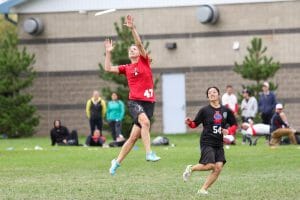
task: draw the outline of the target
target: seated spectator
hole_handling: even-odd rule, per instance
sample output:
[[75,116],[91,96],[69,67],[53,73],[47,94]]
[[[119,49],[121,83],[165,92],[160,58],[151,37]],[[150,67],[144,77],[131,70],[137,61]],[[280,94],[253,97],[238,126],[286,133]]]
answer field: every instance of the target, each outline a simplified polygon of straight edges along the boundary
[[71,134],[69,133],[68,129],[64,126],[61,125],[61,121],[59,120],[55,120],[54,122],[54,126],[50,132],[50,133],[52,144],[53,147],[55,144],[60,145],[78,145],[78,138],[77,131],[75,130],[72,131]]
[[96,129],[93,133],[92,137],[90,134],[87,138],[86,141],[86,145],[89,146],[101,146],[105,143],[106,139],[102,134],[100,131],[101,130]]
[[270,125],[265,124],[261,123],[256,124],[244,122],[241,126],[241,133],[243,134],[243,138],[245,137],[249,142],[250,145],[256,145],[257,141],[259,137],[259,136],[263,136],[270,135]]
[[231,126],[227,128],[228,132],[228,134],[223,136],[223,140],[224,144],[229,145],[231,144],[234,145],[236,144],[235,140],[235,136],[237,128],[237,127],[238,126],[234,125],[232,126]]
[[280,144],[281,140],[283,136],[288,136],[289,139],[292,144],[297,144],[295,136],[296,130],[290,128],[287,118],[287,117],[283,111],[283,105],[281,104],[276,104],[276,110],[271,120],[271,137],[270,146],[272,146],[274,147]]

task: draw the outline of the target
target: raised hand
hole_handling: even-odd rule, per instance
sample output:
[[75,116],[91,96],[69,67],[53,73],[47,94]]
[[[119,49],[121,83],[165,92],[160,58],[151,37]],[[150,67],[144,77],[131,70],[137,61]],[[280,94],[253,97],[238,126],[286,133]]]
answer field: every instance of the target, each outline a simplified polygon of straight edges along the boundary
[[108,39],[107,38],[104,42],[104,47],[105,45],[106,52],[111,52],[112,51],[114,47],[113,48],[113,44],[112,40]]
[[145,58],[147,55],[147,53],[143,45],[140,37],[134,25],[133,21],[133,17],[131,15],[127,15],[124,25],[125,26],[129,28],[131,30],[133,38],[134,38],[135,44],[138,48],[141,56],[143,56]]
[[134,27],[133,20],[132,16],[131,15],[127,15],[126,19],[125,20],[124,26],[126,26],[131,29]]

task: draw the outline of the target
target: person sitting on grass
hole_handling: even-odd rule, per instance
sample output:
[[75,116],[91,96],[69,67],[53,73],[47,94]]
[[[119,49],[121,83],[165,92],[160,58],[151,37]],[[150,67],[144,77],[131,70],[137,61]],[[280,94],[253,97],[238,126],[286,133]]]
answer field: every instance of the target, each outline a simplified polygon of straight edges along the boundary
[[296,130],[292,129],[289,124],[287,118],[287,117],[283,111],[283,105],[279,103],[280,104],[276,104],[276,110],[271,120],[271,138],[270,145],[271,147],[275,147],[279,145],[282,137],[284,136],[288,136],[289,139],[292,144],[297,144],[297,142],[295,136]]
[[249,141],[249,145],[256,145],[257,143],[257,141],[260,136],[269,136],[270,134],[270,125],[261,123],[253,124],[253,121],[250,121],[250,123],[244,122],[241,126],[241,132],[243,136],[244,137]]
[[60,145],[69,145],[74,146],[79,145],[78,142],[78,138],[77,131],[75,130],[72,131],[71,134],[69,133],[68,129],[64,126],[61,125],[61,121],[59,120],[54,120],[54,127],[51,129],[50,134],[52,145],[53,147],[55,144]]
[[296,132],[296,130],[289,128],[286,115],[282,112],[283,108],[282,104],[277,104],[276,107],[276,111],[273,117],[272,118],[272,127],[269,125],[261,123],[253,124],[253,120],[249,123],[244,122],[241,126],[241,131],[243,135],[250,139],[250,145],[256,145],[259,136],[270,136],[271,134],[271,127],[273,131],[272,134],[272,139],[270,143],[271,146],[274,146],[280,144],[282,136],[288,136],[288,143],[294,143],[292,144],[299,143],[295,140],[295,136],[297,140],[299,132]]
[[236,143],[236,136],[235,138],[236,131],[238,126],[236,125],[231,125],[233,126],[228,126],[227,131],[228,129],[228,134],[223,136],[223,141],[225,145],[235,145]]
[[101,134],[100,130],[96,129],[93,133],[93,136],[89,135],[88,136],[86,140],[86,145],[89,146],[103,146],[104,142],[105,144],[106,138]]

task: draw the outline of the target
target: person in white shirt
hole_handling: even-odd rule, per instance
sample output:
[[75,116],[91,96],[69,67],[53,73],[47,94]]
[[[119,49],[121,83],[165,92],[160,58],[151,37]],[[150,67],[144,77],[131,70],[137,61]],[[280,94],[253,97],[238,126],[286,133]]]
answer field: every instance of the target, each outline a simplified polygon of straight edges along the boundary
[[[241,103],[241,112],[242,122],[247,122],[249,123],[253,121],[257,113],[258,109],[258,105],[257,101],[255,97],[250,95],[252,94],[250,92],[247,88],[242,91],[243,99]],[[242,142],[242,144],[246,144],[247,139],[246,135],[243,135]],[[249,142],[251,142],[250,139]]]
[[226,88],[226,93],[223,94],[222,99],[222,105],[225,106],[231,110],[232,110],[232,111],[235,116],[236,117],[238,113],[238,103],[236,95],[234,93],[233,86],[231,85],[227,85]]
[[269,136],[270,134],[270,125],[265,124],[261,123],[255,124],[244,122],[241,126],[241,132],[244,136],[250,140],[250,145],[256,145],[257,141],[260,135],[261,136]]
[[255,117],[257,113],[258,109],[258,104],[256,99],[253,95],[252,97],[251,94],[249,90],[248,89],[244,89],[242,92],[243,96],[243,99],[241,103],[241,109],[242,113],[241,114],[243,123],[244,122],[249,122],[248,119],[254,120]]

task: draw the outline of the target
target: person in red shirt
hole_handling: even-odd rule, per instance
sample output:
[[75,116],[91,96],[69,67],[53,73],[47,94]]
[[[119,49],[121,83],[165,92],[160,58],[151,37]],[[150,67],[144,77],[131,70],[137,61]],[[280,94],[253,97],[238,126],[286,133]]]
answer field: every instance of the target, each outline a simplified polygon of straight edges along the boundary
[[150,59],[143,45],[139,35],[133,23],[133,18],[128,14],[124,25],[131,30],[135,42],[136,43],[128,48],[128,55],[131,62],[130,64],[117,66],[111,66],[111,53],[113,49],[113,42],[107,38],[104,43],[106,52],[105,61],[105,71],[125,75],[127,79],[129,90],[129,98],[128,105],[129,111],[134,121],[134,124],[130,136],[122,148],[117,158],[111,161],[111,167],[109,171],[111,175],[115,174],[118,167],[120,167],[120,164],[131,150],[138,138],[141,137],[145,148],[147,161],[157,161],[161,159],[151,150],[150,139],[150,120],[153,115],[155,102],[154,85],[153,83],[152,72],[150,65]]

